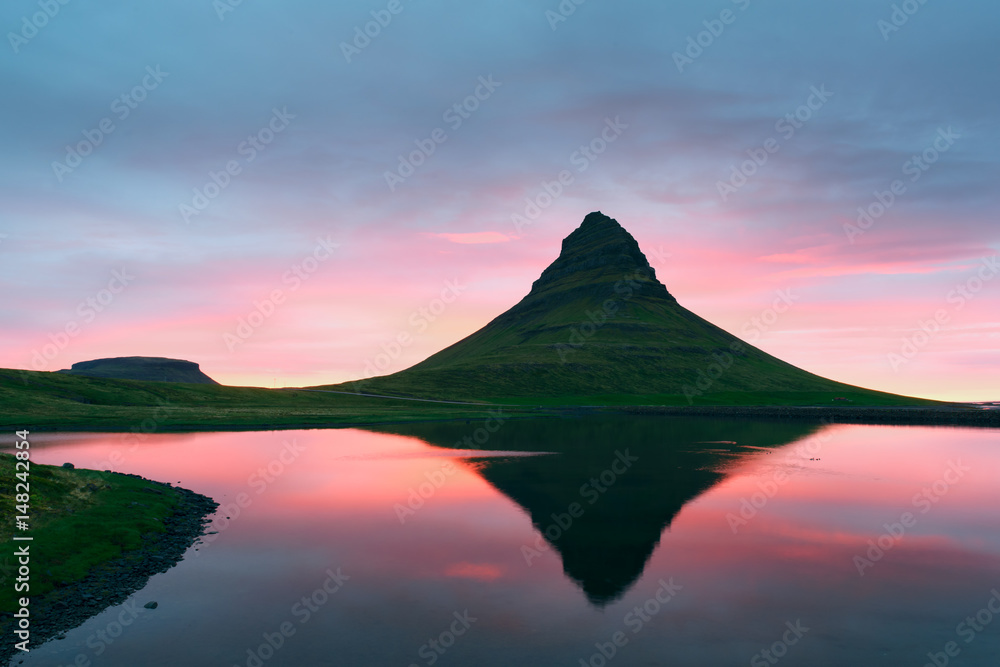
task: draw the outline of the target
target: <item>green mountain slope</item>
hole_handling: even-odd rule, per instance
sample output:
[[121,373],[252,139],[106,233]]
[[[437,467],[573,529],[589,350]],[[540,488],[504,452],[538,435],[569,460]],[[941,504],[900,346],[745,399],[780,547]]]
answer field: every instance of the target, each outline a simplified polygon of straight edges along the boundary
[[612,218],[593,212],[563,242],[560,256],[545,270],[524,299],[478,331],[412,367],[394,374],[335,386],[341,390],[458,399],[491,399],[572,402],[719,403],[719,395],[726,395],[725,403],[796,402],[808,393],[807,403],[827,403],[841,396],[865,404],[893,404],[916,401],[838,383],[797,368],[742,341],[679,305],[655,274],[633,237]]

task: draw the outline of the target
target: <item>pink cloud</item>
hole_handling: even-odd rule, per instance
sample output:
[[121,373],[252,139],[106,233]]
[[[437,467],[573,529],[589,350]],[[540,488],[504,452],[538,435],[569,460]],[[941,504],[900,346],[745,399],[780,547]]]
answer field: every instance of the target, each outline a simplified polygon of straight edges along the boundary
[[447,567],[444,573],[447,577],[471,579],[482,581],[493,581],[500,578],[503,574],[503,569],[493,564],[483,564],[464,562],[451,564]]
[[485,244],[504,243],[513,239],[509,236],[496,232],[486,231],[488,232],[458,233],[443,233],[427,234],[427,236],[444,239],[453,243],[464,244]]
[[801,250],[793,253],[782,253],[759,257],[760,261],[780,263],[790,263],[803,264],[812,262],[813,258],[807,255],[804,250]]

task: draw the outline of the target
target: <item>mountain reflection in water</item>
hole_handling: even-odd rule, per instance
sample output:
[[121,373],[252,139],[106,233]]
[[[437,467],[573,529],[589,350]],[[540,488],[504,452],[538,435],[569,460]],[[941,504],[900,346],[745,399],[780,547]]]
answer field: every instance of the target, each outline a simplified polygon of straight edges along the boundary
[[[593,605],[602,607],[620,598],[640,577],[663,534],[684,506],[727,477],[726,468],[763,448],[775,448],[808,436],[821,428],[819,424],[751,421],[620,417],[596,421],[569,419],[506,421],[484,442],[476,442],[476,448],[517,452],[552,452],[550,456],[469,458],[463,463],[526,511],[539,535],[537,540],[520,548],[528,565],[550,546],[560,554],[565,574],[579,586]],[[433,446],[455,449],[468,448],[469,425],[459,422],[368,427],[371,431],[416,437]]]

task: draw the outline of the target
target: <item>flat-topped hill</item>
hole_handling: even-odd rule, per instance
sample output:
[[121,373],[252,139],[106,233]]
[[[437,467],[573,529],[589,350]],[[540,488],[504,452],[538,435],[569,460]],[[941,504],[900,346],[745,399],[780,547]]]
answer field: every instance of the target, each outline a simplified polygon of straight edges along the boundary
[[100,378],[206,384],[219,384],[200,370],[199,364],[190,361],[158,357],[144,357],[134,356],[129,357],[105,358],[75,363],[70,369],[56,371],[66,374]]

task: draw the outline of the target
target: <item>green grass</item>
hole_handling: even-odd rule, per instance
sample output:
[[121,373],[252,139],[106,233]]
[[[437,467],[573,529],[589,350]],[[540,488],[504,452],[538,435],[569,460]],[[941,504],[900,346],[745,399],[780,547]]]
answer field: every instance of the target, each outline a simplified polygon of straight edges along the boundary
[[[145,536],[164,532],[163,521],[172,514],[180,499],[178,492],[139,479],[89,470],[68,470],[53,466],[30,464],[28,481],[30,485],[29,531],[17,534],[31,536],[33,541],[13,543],[15,504],[15,458],[8,454],[0,454],[0,505],[3,509],[0,521],[0,541],[7,545],[30,544],[31,567],[29,596],[34,599],[60,585],[80,580],[94,567],[140,546]],[[0,611],[9,612],[15,609],[16,599],[26,594],[13,591],[14,572],[8,574],[7,565],[17,568],[14,559],[5,555],[3,585],[0,589]],[[155,488],[159,493],[149,493],[147,488]]]
[[709,393],[696,397],[690,402],[686,396],[677,394],[569,396],[534,399],[512,398],[502,401],[506,403],[547,407],[566,406],[705,406],[796,406],[819,407],[883,407],[922,406],[927,407],[953,405],[949,403],[866,390],[854,391],[848,391],[724,392]]
[[[341,427],[355,425],[423,421],[482,419],[499,404],[508,416],[534,416],[557,413],[559,409],[580,406],[691,406],[684,394],[668,393],[623,394],[601,393],[540,396],[495,395],[477,405],[449,405],[306,391],[101,379],[51,373],[0,369],[0,427],[11,429],[50,430],[78,430],[143,433],[181,431],[252,430]],[[882,393],[842,385],[831,391],[727,391],[711,392],[693,398],[694,406],[932,406],[946,403]],[[436,385],[413,382],[397,388],[400,395],[433,397],[442,393]],[[849,402],[833,400],[848,397]]]
[[479,331],[413,367],[391,375],[317,388],[453,400],[483,400],[530,405],[573,405],[590,404],[623,405],[819,405],[836,404],[864,406],[943,405],[940,401],[899,395],[841,383],[795,367],[740,340],[670,301],[636,297],[622,306],[617,315],[578,346],[565,347],[596,300],[580,292],[572,306],[548,306],[546,297],[539,306],[527,299]]
[[0,427],[37,430],[70,429],[74,430],[151,432],[174,431],[310,428],[346,426],[351,424],[450,419],[467,419],[486,416],[488,407],[440,405],[306,391],[90,378],[56,373],[0,369]]

